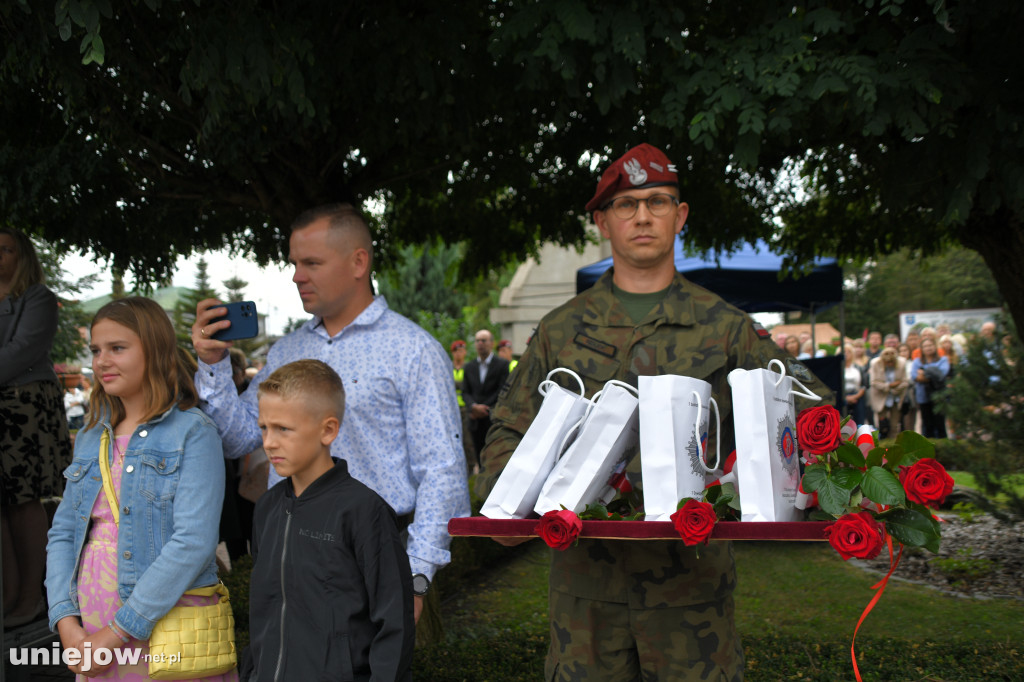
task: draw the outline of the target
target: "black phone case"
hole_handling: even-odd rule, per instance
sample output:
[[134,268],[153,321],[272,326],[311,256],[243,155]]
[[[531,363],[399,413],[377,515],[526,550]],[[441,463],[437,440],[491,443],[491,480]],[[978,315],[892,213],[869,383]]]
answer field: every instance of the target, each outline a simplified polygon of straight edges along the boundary
[[232,323],[229,328],[220,330],[212,335],[212,338],[223,341],[228,341],[241,339],[252,338],[258,335],[258,317],[255,303],[251,301],[229,302],[223,305],[228,310],[227,315],[217,318],[211,322],[217,322],[227,319]]

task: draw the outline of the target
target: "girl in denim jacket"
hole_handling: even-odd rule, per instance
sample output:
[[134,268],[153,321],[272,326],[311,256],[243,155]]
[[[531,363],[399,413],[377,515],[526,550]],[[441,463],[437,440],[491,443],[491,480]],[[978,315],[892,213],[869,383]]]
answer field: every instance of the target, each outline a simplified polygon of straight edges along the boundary
[[[105,679],[148,680],[146,657],[133,664],[116,656],[104,666],[97,650],[130,649],[146,655],[151,628],[176,604],[203,605],[219,598],[184,595],[186,590],[217,583],[215,553],[224,486],[223,454],[216,427],[199,409],[187,355],[179,349],[167,314],[153,300],[132,296],[103,305],[92,322],[90,347],[96,384],[91,397],[88,423],[76,438],[73,462],[65,471],[66,488],[49,533],[46,582],[50,627],[59,633],[64,649],[91,650],[91,656],[70,668],[82,678],[107,673]],[[100,460],[101,443],[106,443],[116,514],[104,489]],[[208,679],[237,679],[232,673]]]

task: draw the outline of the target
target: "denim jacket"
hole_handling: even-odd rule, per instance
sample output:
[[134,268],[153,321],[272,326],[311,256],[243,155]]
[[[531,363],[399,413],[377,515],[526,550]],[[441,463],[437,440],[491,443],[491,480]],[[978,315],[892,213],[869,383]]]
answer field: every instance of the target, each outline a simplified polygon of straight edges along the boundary
[[[118,494],[120,509],[117,549],[117,584],[121,605],[114,618],[118,627],[138,639],[148,639],[154,624],[170,610],[186,590],[217,583],[215,557],[224,489],[224,467],[221,441],[213,422],[197,408],[182,411],[177,406],[135,428],[124,455],[122,480]],[[55,631],[57,622],[66,616],[80,616],[77,579],[79,563],[89,530],[91,511],[103,485],[98,456],[102,430],[107,429],[113,443],[113,431],[105,418],[101,423],[77,434],[72,464],[65,470],[66,488],[48,536],[46,578],[50,627]]]

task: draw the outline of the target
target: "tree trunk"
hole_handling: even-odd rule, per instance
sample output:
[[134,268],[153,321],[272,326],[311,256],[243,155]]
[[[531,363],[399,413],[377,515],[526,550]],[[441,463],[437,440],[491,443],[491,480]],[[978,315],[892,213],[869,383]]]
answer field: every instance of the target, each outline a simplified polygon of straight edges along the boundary
[[960,236],[963,245],[978,252],[987,264],[1005,301],[1018,333],[1024,333],[1024,225],[1019,215],[1007,210],[1001,210],[994,214],[971,220],[962,228]]

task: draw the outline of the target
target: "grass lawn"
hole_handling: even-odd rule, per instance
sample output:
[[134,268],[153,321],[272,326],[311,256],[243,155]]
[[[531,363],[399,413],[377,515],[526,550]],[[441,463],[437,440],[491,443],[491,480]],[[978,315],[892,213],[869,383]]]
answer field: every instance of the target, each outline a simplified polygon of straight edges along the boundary
[[[880,577],[842,561],[826,543],[735,542],[739,585],[736,595],[737,623],[744,641],[748,680],[821,680],[852,679],[849,642],[862,611],[875,592],[870,588]],[[1024,680],[1024,648],[1020,647],[1024,625],[1024,603],[1006,600],[982,600],[948,597],[927,587],[893,581],[860,629],[857,652],[864,680]],[[547,548],[535,540],[528,552],[475,582],[445,604],[446,642],[417,650],[415,668],[418,679],[490,681],[541,680],[547,643]]]

